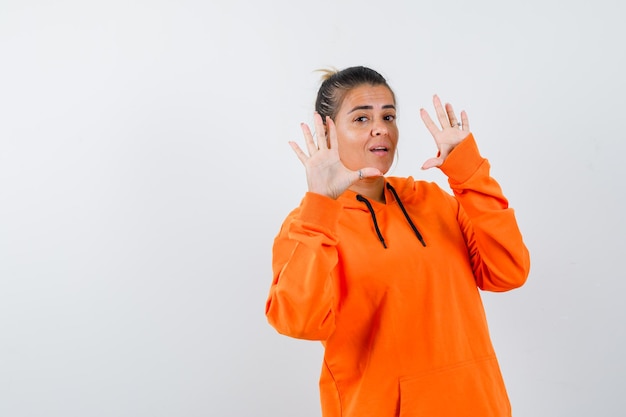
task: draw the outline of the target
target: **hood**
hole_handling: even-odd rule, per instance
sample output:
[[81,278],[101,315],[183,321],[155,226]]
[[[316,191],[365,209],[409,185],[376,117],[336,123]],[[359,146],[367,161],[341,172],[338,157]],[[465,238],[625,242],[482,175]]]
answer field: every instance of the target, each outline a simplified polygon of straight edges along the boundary
[[[388,248],[379,227],[374,206],[375,204],[379,211],[388,206],[396,205],[397,209],[401,210],[406,220],[408,225],[413,231],[416,237],[425,248],[426,246],[425,240],[419,231],[403,205],[400,195],[405,193],[408,186],[412,190],[414,182],[411,177],[405,178],[390,177],[385,179],[384,190],[386,204],[376,202],[372,202],[362,195],[350,190],[348,190],[341,195],[339,199],[345,208],[369,211],[374,227],[377,236],[383,247]],[[397,186],[400,191],[396,191]]]

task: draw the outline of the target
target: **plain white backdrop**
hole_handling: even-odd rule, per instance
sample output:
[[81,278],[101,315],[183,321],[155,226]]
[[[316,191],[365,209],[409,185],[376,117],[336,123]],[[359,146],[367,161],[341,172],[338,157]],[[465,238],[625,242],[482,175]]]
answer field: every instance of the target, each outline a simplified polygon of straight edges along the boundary
[[623,7],[617,0],[450,1],[446,2],[347,0],[308,2],[271,0],[197,1],[0,1],[0,415],[8,417],[139,416],[320,416],[317,382],[323,350],[320,344],[280,337],[265,321],[264,305],[271,280],[271,244],[284,217],[300,200],[306,188],[304,170],[286,142],[301,139],[300,122],[310,122],[321,68],[368,65],[383,73],[395,90],[399,104],[400,157],[391,175],[410,175],[447,185],[439,171],[420,172],[419,165],[437,151],[417,112],[421,106],[431,110],[434,92],[468,113],[472,130],[516,213],[533,261],[527,286],[509,293],[483,295],[490,327],[516,417],[621,415],[626,407],[623,385],[626,368],[625,250],[624,123],[626,100]]

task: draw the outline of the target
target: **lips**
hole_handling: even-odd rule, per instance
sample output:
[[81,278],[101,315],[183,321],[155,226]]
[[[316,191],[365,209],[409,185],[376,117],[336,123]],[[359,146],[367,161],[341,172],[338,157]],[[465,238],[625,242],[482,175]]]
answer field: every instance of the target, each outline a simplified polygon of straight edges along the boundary
[[382,145],[376,145],[378,146],[374,146],[369,149],[370,151],[376,154],[386,154],[389,150],[390,149],[386,146]]

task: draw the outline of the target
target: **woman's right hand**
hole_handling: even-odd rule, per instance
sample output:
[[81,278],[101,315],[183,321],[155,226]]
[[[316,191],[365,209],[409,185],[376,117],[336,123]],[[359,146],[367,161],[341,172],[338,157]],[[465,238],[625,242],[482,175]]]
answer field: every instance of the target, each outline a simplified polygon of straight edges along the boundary
[[317,144],[309,127],[304,123],[300,124],[302,129],[309,156],[294,142],[290,140],[289,144],[305,167],[309,191],[336,199],[354,183],[365,178],[383,175],[377,168],[364,168],[357,171],[353,171],[345,167],[339,158],[336,126],[330,117],[326,118],[327,133],[321,116],[316,112],[314,116]]

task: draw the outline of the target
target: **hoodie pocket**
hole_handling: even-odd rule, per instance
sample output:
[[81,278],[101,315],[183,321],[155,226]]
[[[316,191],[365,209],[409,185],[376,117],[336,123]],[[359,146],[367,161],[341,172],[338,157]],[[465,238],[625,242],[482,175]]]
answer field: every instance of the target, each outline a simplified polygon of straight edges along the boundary
[[511,415],[510,404],[495,356],[484,359],[465,362],[416,377],[404,378],[400,380],[400,417],[507,417]]

